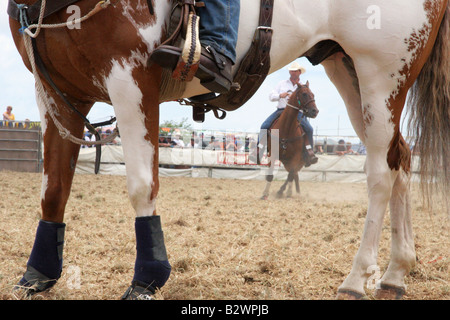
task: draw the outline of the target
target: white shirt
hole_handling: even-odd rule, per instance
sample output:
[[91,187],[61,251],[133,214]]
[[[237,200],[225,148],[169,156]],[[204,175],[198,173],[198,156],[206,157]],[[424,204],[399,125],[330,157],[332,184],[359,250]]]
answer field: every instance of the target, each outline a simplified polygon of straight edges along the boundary
[[286,79],[288,80],[283,80],[278,83],[278,84],[270,94],[269,97],[270,101],[275,102],[279,101],[278,102],[277,109],[284,109],[290,96],[286,96],[285,98],[280,98],[280,94],[286,92],[290,91],[294,93],[297,88],[297,84],[293,84],[290,79]]
[[184,141],[178,138],[175,138],[171,140],[177,145],[175,146],[181,147],[185,147]]

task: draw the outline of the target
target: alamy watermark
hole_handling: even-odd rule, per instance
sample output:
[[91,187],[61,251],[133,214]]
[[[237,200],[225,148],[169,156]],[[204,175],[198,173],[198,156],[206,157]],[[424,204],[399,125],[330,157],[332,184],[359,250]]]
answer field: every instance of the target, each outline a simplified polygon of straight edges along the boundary
[[81,288],[81,268],[77,266],[73,265],[69,265],[66,272],[67,276],[66,284],[68,289],[73,290],[77,290]]
[[[369,5],[366,10],[366,12],[369,16],[366,21],[366,27],[371,30],[376,30],[381,29],[381,8],[377,5]],[[66,10],[67,14],[71,14],[70,15],[67,20],[67,25],[68,29],[81,29],[81,24],[78,22],[81,17],[81,8],[77,5],[69,5]]]
[[71,14],[67,20],[67,28],[71,30],[76,29],[81,29],[81,24],[78,22],[81,17],[81,10],[79,6],[75,5],[71,5],[67,7],[66,13]]
[[369,30],[380,29],[381,29],[381,10],[379,6],[377,5],[371,5],[366,9],[366,13],[370,15],[367,19],[366,21],[366,25]]
[[371,265],[367,268],[366,272],[367,274],[371,274],[370,275],[367,280],[366,287],[371,290],[374,289],[376,289],[378,284],[380,283],[381,275],[380,267],[377,265]]

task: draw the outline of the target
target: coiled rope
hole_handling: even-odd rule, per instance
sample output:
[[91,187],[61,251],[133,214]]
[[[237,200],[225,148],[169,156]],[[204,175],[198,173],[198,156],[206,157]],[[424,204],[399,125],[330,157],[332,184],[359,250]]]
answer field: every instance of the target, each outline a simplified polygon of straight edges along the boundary
[[[46,5],[46,0],[42,0],[39,18],[37,24],[29,25],[22,25],[23,37],[24,42],[27,54],[32,68],[32,72],[35,78],[36,84],[36,89],[37,93],[58,130],[61,137],[77,144],[90,146],[104,144],[112,142],[119,134],[117,126],[110,135],[103,139],[95,141],[88,141],[75,137],[68,129],[63,126],[56,116],[54,108],[52,107],[44,88],[36,68],[35,58],[31,38],[36,38],[39,34],[42,28],[57,28],[68,27],[82,22],[88,19],[97,13],[111,5],[111,0],[99,1],[92,10],[84,16],[80,18],[72,20],[68,22],[56,24],[43,24],[44,13]],[[30,30],[37,29],[34,33]]]

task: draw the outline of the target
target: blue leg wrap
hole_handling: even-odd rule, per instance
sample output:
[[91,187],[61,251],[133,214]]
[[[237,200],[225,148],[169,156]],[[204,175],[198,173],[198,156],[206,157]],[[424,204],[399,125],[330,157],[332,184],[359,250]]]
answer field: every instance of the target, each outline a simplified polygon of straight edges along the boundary
[[171,267],[168,260],[165,247],[163,233],[159,216],[153,216],[149,217],[137,217],[135,221],[136,243],[137,254],[135,264],[135,272],[133,282],[134,283],[147,288],[154,293],[155,289],[162,287],[168,279],[171,271]]
[[65,223],[56,223],[40,220],[36,233],[34,245],[27,264],[27,269],[22,279],[20,280],[19,285],[29,287],[34,286],[36,292],[42,291],[54,285],[61,275],[63,259],[63,251],[65,227]]

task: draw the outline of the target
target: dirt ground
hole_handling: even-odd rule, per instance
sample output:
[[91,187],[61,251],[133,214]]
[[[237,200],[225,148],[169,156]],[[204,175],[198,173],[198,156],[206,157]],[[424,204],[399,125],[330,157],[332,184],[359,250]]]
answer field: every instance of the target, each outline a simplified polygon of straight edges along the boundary
[[[264,299],[279,300],[302,299],[314,300],[335,298],[337,289],[350,270],[353,258],[359,246],[367,207],[366,184],[301,182],[301,194],[288,199],[276,199],[273,194],[267,201],[259,200],[265,184],[261,181],[233,180],[198,178],[162,177],[157,210],[161,216],[169,260],[173,269],[169,281],[157,294],[158,299],[206,299],[210,300],[247,299]],[[134,214],[127,195],[125,176],[76,175],[65,215],[66,231],[63,274],[57,284],[47,293],[36,295],[33,299],[119,299],[132,280],[135,255]],[[41,174],[0,172],[0,299],[15,299],[10,290],[21,278],[34,241],[34,236],[40,215]],[[417,257],[417,264],[406,279],[407,289],[406,299],[450,299],[449,218],[437,203],[435,212],[431,213],[423,209],[417,186],[413,185],[412,207]],[[389,210],[381,236],[378,265],[383,273],[387,266],[390,252]],[[272,190],[274,194],[282,181],[273,182]],[[374,290],[367,289],[366,293],[370,299]]]

